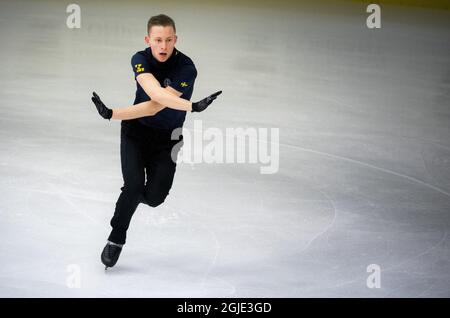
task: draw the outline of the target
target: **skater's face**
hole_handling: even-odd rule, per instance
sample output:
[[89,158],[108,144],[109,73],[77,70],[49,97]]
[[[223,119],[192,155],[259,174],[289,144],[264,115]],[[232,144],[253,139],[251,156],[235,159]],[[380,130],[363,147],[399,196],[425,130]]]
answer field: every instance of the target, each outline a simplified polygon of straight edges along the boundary
[[164,62],[168,60],[172,53],[174,49],[177,39],[175,32],[172,26],[152,26],[149,32],[149,35],[145,37],[145,42],[150,46],[152,53],[153,57],[160,62]]

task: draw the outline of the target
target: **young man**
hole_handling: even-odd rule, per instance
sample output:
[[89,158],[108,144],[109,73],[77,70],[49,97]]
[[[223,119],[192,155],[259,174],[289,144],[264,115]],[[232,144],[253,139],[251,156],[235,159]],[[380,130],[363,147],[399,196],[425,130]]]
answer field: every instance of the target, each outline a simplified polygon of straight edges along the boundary
[[198,102],[190,102],[197,73],[195,66],[191,59],[175,48],[177,39],[175,24],[171,18],[161,14],[150,18],[147,26],[148,34],[145,38],[148,48],[135,54],[131,61],[137,84],[136,96],[134,106],[112,109],[107,108],[98,95],[94,91],[92,99],[100,115],[106,119],[121,119],[121,160],[124,185],[117,201],[115,211],[110,223],[112,229],[105,247],[101,255],[101,259],[106,268],[115,266],[126,240],[126,233],[133,215],[140,202],[155,207],[163,203],[171,188],[177,164],[172,159],[171,152],[173,147],[181,140],[171,140],[171,134],[174,129],[182,127],[186,116],[186,111],[197,112],[204,111],[221,92],[217,92]]

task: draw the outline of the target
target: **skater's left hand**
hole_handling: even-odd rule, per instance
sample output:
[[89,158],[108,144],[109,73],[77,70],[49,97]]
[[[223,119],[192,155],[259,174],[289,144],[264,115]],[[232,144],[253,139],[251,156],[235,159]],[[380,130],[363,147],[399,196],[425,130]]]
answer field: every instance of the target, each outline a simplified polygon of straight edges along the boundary
[[206,109],[217,97],[219,95],[223,92],[221,91],[219,91],[203,99],[198,102],[193,102],[192,105],[192,111],[190,112],[200,112]]
[[93,96],[91,99],[95,105],[97,109],[99,114],[105,119],[106,119],[110,120],[112,116],[113,112],[112,110],[107,107],[106,106],[101,100],[99,96],[94,92],[93,91]]

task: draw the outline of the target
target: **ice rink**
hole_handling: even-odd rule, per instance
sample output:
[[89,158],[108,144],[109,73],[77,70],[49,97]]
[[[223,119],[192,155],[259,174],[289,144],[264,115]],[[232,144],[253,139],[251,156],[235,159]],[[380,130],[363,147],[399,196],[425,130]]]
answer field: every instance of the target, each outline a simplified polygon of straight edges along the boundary
[[[81,9],[81,28],[69,29],[66,24],[68,1],[0,1],[0,108],[0,297],[450,297],[450,11],[402,6],[382,6],[380,29],[368,29],[366,4],[348,1],[324,1],[320,4],[279,1],[174,2],[166,1],[76,1]],[[119,264],[105,272],[99,257],[110,231],[109,222],[123,183],[120,167],[120,122],[100,119],[89,97],[96,90],[109,107],[132,105],[136,88],[129,59],[134,53],[144,49],[147,19],[161,12],[169,15],[177,22],[178,49],[192,58],[198,71],[193,97],[194,102],[221,88],[223,93],[206,112],[186,115],[185,129],[193,132],[195,120],[202,120],[203,128],[279,129],[279,141],[269,143],[279,150],[279,168],[275,174],[260,174],[261,163],[179,163],[173,186],[164,204],[156,208],[140,205],[133,218]]]

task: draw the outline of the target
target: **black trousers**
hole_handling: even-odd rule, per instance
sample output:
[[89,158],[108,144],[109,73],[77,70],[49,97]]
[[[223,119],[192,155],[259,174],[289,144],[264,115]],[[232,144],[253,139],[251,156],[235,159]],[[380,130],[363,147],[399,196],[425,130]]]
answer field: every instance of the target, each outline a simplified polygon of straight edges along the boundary
[[172,159],[172,149],[174,149],[175,158],[182,145],[182,136],[177,140],[171,140],[171,135],[172,131],[148,127],[140,123],[136,120],[130,120],[126,121],[122,121],[121,130],[121,165],[124,184],[121,189],[121,193],[116,203],[115,211],[110,223],[112,230],[108,240],[118,244],[125,244],[126,240],[126,233],[129,227],[131,219],[138,205],[143,203],[155,208],[163,202],[171,189],[176,168],[176,163]]

